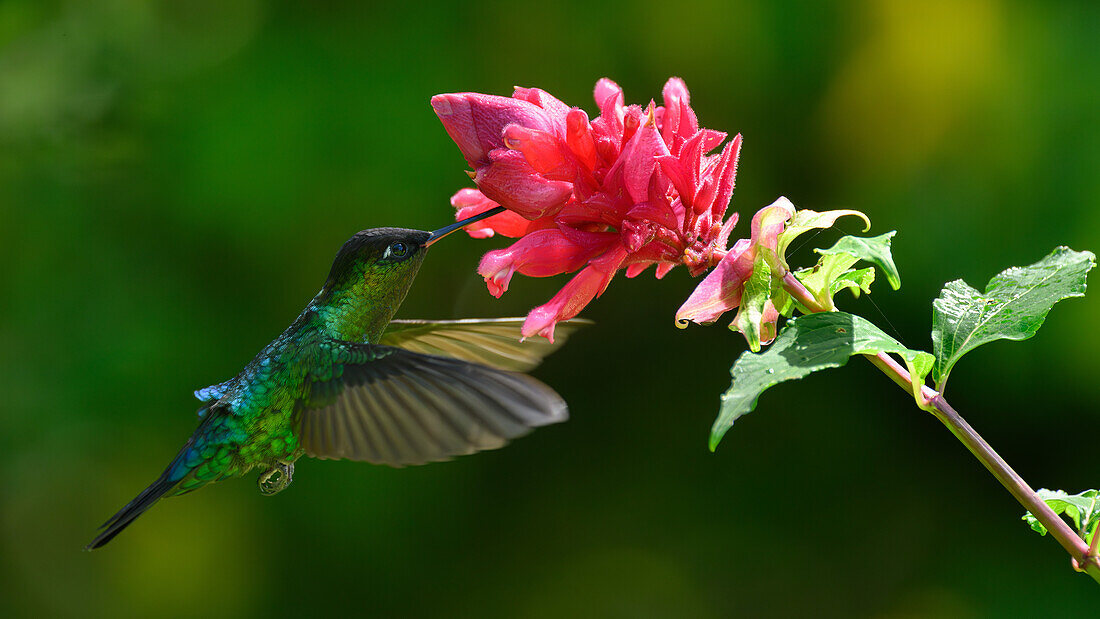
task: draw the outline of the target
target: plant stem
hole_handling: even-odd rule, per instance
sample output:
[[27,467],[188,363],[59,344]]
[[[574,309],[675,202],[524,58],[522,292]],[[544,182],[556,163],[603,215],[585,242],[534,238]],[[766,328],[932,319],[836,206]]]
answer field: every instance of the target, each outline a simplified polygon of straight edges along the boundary
[[[1088,555],[1090,559],[1100,559],[1100,545],[1097,544],[1100,542],[1100,527],[1094,527],[1092,540],[1089,549]],[[1082,531],[1082,539],[1084,535]]]
[[[1011,494],[1040,521],[1073,559],[1073,568],[1087,573],[1100,583],[1100,559],[1097,555],[1096,543],[1100,536],[1100,530],[1095,533],[1092,548],[1076,533],[1035,492],[947,402],[942,395],[925,385],[921,385],[920,398],[933,415],[947,427]],[[864,356],[909,394],[913,391],[911,377],[908,370],[886,353]],[[783,278],[783,285],[787,292],[811,312],[830,311],[820,305],[814,297],[789,271]]]
[[784,289],[799,303],[812,313],[830,311],[829,308],[823,307],[809,290],[805,288],[792,272],[787,271],[782,279]]
[[[1100,583],[1100,562],[1088,560],[1089,547],[1034,491],[948,403],[943,399],[942,395],[936,395],[931,401],[937,412],[936,417],[963,443],[1021,504],[1025,506],[1048,530],[1064,549]],[[1092,563],[1093,570],[1088,569],[1088,563]]]

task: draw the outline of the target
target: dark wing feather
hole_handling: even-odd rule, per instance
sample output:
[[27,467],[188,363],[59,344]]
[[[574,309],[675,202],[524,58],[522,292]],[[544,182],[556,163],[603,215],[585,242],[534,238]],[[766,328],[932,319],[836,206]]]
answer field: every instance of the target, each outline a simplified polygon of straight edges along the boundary
[[537,366],[541,360],[561,346],[577,329],[593,323],[583,319],[574,319],[557,323],[553,343],[541,337],[535,337],[519,342],[524,318],[502,318],[498,319],[477,319],[446,321],[396,320],[390,323],[380,341],[382,345],[394,346],[415,352],[456,358],[500,369],[525,372]]
[[361,362],[343,364],[332,380],[315,382],[308,398],[297,413],[301,444],[309,456],[328,459],[343,458],[397,466],[427,463],[503,446],[506,442],[541,426],[566,420],[567,404],[549,387],[528,375],[496,369],[452,358],[420,354],[398,348],[351,343],[348,357]]

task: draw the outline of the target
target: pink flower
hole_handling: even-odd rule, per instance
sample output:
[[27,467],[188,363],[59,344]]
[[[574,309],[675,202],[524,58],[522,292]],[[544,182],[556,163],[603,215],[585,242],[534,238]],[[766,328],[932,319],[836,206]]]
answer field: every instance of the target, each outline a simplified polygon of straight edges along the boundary
[[[739,260],[748,259],[749,271],[758,241],[755,218],[752,242],[740,241],[730,253],[725,248],[738,215],[725,216],[733,191],[742,136],[737,135],[718,153],[710,154],[725,142],[727,134],[699,127],[685,83],[673,77],[663,86],[663,106],[625,106],[622,88],[606,78],[597,82],[593,95],[601,114],[592,120],[582,109],[570,107],[540,89],[516,88],[511,98],[471,93],[445,94],[432,97],[432,107],[474,171],[471,175],[479,189],[462,189],[451,200],[463,218],[502,204],[509,212],[485,220],[467,230],[475,238],[498,234],[520,239],[510,247],[487,253],[478,269],[491,293],[498,296],[505,291],[514,272],[539,277],[579,271],[549,302],[530,311],[523,328],[525,338],[539,334],[552,339],[555,322],[576,316],[591,300],[603,293],[619,269],[634,278],[653,264],[658,278],[682,263],[693,276],[726,262],[721,274],[703,280],[714,299],[697,290],[699,316],[711,316],[739,296],[720,283],[740,272]],[[761,239],[774,238],[769,229],[760,231]]]
[[610,232],[584,232],[576,230],[565,232],[560,228],[548,228],[531,232],[508,248],[488,252],[481,260],[478,271],[485,279],[490,292],[498,298],[506,291],[512,274],[517,271],[525,275],[535,277],[547,277],[580,269],[592,259],[601,254],[617,240],[618,235]]
[[[787,221],[795,214],[795,208],[786,197],[780,197],[773,204],[763,208],[754,215],[751,225],[751,239],[740,239],[735,245],[697,287],[676,313],[676,322],[682,329],[689,323],[706,324],[714,323],[723,313],[739,307],[744,285],[752,275],[759,248],[766,248],[774,255],[777,249],[779,235],[785,228]],[[775,336],[778,314],[770,300],[766,303],[761,325],[757,325],[763,343],[769,343]]]
[[[466,226],[464,230],[473,238],[488,238],[497,233],[514,239],[525,235],[532,223],[511,211],[506,211],[499,214]],[[456,210],[456,217],[460,220],[475,216],[500,205],[488,199],[479,190],[466,188],[460,190],[451,197],[451,204]]]

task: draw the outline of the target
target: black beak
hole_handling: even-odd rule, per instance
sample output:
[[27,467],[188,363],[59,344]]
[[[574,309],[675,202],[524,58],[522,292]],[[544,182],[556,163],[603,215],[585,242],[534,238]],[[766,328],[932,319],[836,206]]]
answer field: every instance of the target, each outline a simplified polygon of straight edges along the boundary
[[444,227],[430,233],[428,239],[423,243],[423,247],[427,247],[444,237],[455,231],[460,229],[467,225],[498,214],[507,210],[502,206],[498,206],[482,213]]

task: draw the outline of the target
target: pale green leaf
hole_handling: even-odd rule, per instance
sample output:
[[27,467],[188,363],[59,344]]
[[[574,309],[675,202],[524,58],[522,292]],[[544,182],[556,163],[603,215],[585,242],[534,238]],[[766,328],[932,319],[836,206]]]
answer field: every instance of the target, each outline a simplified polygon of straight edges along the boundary
[[836,278],[830,287],[831,294],[834,296],[841,290],[846,289],[850,290],[854,297],[858,298],[861,292],[868,294],[870,293],[870,287],[873,283],[875,278],[875,271],[874,267],[867,267],[862,269],[846,271]]
[[744,285],[740,305],[735,319],[730,328],[743,334],[751,350],[757,353],[761,348],[760,325],[765,304],[771,296],[772,281],[771,272],[765,254],[762,252],[757,254],[754,262],[753,273]]
[[[1074,522],[1074,527],[1079,533],[1083,533],[1085,542],[1090,544],[1100,522],[1100,491],[1094,489],[1084,491],[1075,495],[1070,495],[1064,491],[1058,490],[1039,489],[1037,493],[1057,515],[1067,515]],[[1027,512],[1023,517],[1033,529],[1043,535],[1047,534],[1047,529],[1031,512]]]
[[831,248],[814,250],[823,255],[828,255],[840,253],[846,253],[879,266],[884,272],[891,287],[895,290],[899,289],[901,285],[899,272],[893,261],[891,250],[891,240],[897,231],[891,231],[875,237],[863,237],[845,236],[838,240]]
[[1047,257],[1029,266],[1009,268],[991,279],[983,294],[960,280],[949,282],[933,302],[933,352],[936,358],[933,374],[937,390],[942,390],[954,365],[963,355],[979,346],[999,339],[1024,340],[1034,335],[1055,303],[1066,298],[1084,296],[1087,274],[1096,262],[1092,252],[1077,252],[1065,247],[1058,247]]
[[790,318],[793,314],[796,305],[790,294],[780,285],[772,287],[772,302],[779,314],[785,317]]
[[834,295],[833,284],[859,259],[845,252],[827,255],[822,255],[816,265],[809,269],[803,269],[794,273],[799,280],[823,307],[830,309],[835,307],[832,301]]
[[871,225],[869,218],[860,211],[852,210],[836,210],[819,213],[808,209],[797,210],[784,230],[777,238],[777,255],[785,262],[785,253],[791,242],[806,232],[816,229],[829,228],[842,216],[856,216],[862,219],[865,224],[864,232],[870,229]]
[[833,297],[842,289],[849,289],[857,298],[861,292],[870,293],[870,285],[874,282],[875,273],[873,267],[855,270],[849,268],[859,260],[856,256],[843,252],[821,255],[814,268],[798,270],[794,274],[824,308],[834,309]]

